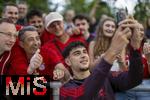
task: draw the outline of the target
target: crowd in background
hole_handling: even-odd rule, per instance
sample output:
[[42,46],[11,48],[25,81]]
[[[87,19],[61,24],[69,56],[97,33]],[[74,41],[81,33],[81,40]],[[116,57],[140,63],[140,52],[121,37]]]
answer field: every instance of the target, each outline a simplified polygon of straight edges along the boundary
[[57,12],[50,12],[45,15],[40,10],[36,9],[28,10],[28,5],[24,2],[20,2],[19,4],[15,4],[7,3],[3,8],[2,14],[0,22],[0,71],[1,75],[49,75],[51,81],[58,80],[63,84],[60,90],[60,96],[61,100],[130,100],[148,100],[150,96],[148,92],[140,92],[140,96],[138,97],[139,94],[135,92],[129,90],[139,85],[143,81],[150,78],[150,18],[147,18],[147,27],[145,27],[135,19],[130,16],[126,16],[126,19],[118,22],[113,18],[106,15],[102,16],[99,20],[92,23],[92,18],[84,14],[79,14],[71,9],[67,10],[63,15]]

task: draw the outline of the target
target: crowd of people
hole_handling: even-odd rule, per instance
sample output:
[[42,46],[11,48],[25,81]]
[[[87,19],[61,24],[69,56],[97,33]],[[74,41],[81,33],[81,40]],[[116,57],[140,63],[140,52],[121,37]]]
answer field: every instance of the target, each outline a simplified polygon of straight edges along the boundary
[[[123,20],[116,24],[116,20],[112,17],[106,16],[100,19],[96,27],[94,33],[89,31],[91,27],[90,19],[87,15],[83,14],[77,14],[72,10],[67,10],[64,15],[64,16],[57,12],[49,12],[47,15],[43,16],[43,14],[40,10],[36,9],[28,10],[28,5],[24,2],[17,4],[18,5],[9,3],[3,7],[2,15],[0,21],[0,75],[49,75],[51,82],[56,80],[62,82],[62,86],[60,89],[60,100],[129,100],[146,100],[150,97],[149,93],[144,99],[134,99],[128,98],[129,90],[137,86],[142,83],[142,80],[150,78],[150,55],[149,32],[150,20],[148,20],[148,28],[145,34],[145,29],[141,23],[137,20],[133,18],[127,17]],[[2,95],[1,100],[7,100],[6,96]]]

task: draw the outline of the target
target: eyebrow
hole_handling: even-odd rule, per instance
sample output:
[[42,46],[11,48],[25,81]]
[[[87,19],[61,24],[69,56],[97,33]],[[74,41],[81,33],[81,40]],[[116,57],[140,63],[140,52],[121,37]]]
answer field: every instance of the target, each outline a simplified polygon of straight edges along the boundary
[[71,54],[79,53],[80,51],[78,49],[77,51],[75,51]]

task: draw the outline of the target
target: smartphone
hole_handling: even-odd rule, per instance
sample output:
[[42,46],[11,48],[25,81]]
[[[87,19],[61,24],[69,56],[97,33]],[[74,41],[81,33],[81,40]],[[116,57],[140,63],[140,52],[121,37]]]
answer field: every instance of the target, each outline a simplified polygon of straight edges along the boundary
[[126,19],[127,15],[127,9],[125,10],[126,9],[121,9],[116,13],[117,23],[118,23],[123,20]]

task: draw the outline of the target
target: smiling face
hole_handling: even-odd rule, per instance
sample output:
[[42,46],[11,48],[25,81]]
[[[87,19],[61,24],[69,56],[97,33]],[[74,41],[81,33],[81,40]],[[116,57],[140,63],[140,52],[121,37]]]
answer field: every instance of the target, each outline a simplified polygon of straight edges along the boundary
[[2,15],[3,18],[8,18],[12,19],[13,22],[16,23],[19,17],[18,11],[19,12],[17,7],[15,6],[6,6],[4,11]]
[[14,24],[9,24],[11,23],[2,22],[4,23],[0,24],[0,51],[2,52],[6,51],[10,51],[16,40],[17,36],[17,34],[16,29]]
[[140,37],[141,42],[142,41],[144,37],[144,28],[142,24],[139,24]]
[[70,51],[70,52],[69,56],[65,59],[67,65],[70,66],[73,72],[75,71],[76,72],[86,71],[89,70],[89,56],[87,51],[85,47],[80,47],[82,46],[74,48]]
[[37,31],[26,31],[24,34],[24,41],[23,39],[20,43],[21,46],[25,51],[27,55],[33,55],[37,50],[38,49],[40,48],[41,44],[40,37]]
[[36,27],[38,32],[41,33],[43,32],[44,28],[44,23],[42,17],[36,16],[36,15],[30,18],[28,23],[30,24],[28,25],[32,25]]
[[53,22],[49,25],[47,30],[49,30],[47,31],[53,34],[55,34],[55,36],[59,36],[58,37],[63,35],[64,31],[64,25],[63,21],[55,21]]
[[105,21],[102,28],[103,28],[103,32],[104,36],[109,37],[111,38],[114,34],[116,29],[115,23],[112,21],[109,20]]

